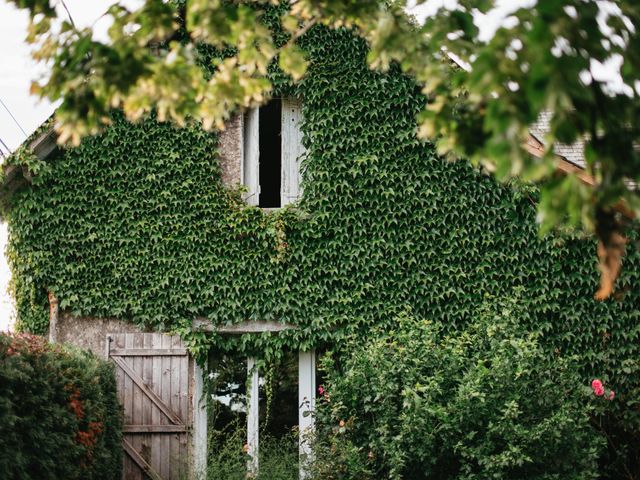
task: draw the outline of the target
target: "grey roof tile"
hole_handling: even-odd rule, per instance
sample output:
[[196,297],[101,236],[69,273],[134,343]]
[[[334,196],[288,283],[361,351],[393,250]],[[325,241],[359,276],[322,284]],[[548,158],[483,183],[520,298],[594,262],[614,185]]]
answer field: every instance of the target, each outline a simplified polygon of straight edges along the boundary
[[[580,140],[572,144],[565,144],[558,142],[554,142],[554,153],[564,158],[568,161],[579,167],[584,169],[586,165],[584,156],[585,144],[584,140]],[[552,117],[552,113],[548,111],[543,111],[534,124],[530,126],[530,133],[545,145],[546,143],[545,135],[550,131],[550,124]]]

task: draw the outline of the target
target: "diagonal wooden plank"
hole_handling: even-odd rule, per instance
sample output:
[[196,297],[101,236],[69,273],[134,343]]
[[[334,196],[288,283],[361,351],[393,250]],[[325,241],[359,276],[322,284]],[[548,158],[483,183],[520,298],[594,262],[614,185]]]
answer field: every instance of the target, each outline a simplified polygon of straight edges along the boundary
[[123,439],[123,446],[125,451],[130,457],[142,470],[147,476],[153,480],[164,480],[152,467],[133,447],[126,439]]
[[182,420],[163,402],[161,398],[156,395],[144,382],[142,378],[120,357],[112,355],[110,358],[127,374],[130,378],[150,399],[169,419],[173,423],[177,425],[183,425]]

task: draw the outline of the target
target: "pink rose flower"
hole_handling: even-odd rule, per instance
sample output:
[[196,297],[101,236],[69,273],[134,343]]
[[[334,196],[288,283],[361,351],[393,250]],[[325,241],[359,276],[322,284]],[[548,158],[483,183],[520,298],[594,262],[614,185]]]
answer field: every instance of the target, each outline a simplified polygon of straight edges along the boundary
[[323,395],[325,391],[323,387],[321,386],[319,387],[318,388],[318,393],[321,395]]
[[605,392],[604,389],[602,382],[598,379],[594,379],[591,384],[591,386],[593,390],[594,395],[599,396],[603,396]]
[[609,401],[613,400],[615,397],[615,393],[612,389],[611,391],[608,398]]

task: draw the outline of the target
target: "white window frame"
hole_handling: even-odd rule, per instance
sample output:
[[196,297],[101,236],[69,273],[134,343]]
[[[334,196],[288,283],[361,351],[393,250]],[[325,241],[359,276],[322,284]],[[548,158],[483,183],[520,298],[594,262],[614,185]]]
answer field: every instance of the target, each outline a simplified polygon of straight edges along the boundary
[[[303,135],[301,129],[303,118],[301,103],[297,98],[285,97],[281,99],[281,171],[280,208],[297,201],[301,194],[301,184],[300,163],[305,151],[302,141]],[[259,107],[248,109],[244,116],[243,131],[243,156],[241,170],[242,184],[248,188],[244,198],[248,205],[259,206],[260,191],[259,136]]]
[[[299,479],[308,478],[309,467],[313,459],[312,450],[312,436],[315,430],[315,421],[313,413],[315,411],[316,365],[315,351],[299,351],[298,358],[298,417],[299,439]],[[256,359],[248,356],[247,363],[247,371],[249,382],[249,390],[247,402],[247,453],[249,457],[247,468],[249,475],[257,476],[259,468],[259,372]]]

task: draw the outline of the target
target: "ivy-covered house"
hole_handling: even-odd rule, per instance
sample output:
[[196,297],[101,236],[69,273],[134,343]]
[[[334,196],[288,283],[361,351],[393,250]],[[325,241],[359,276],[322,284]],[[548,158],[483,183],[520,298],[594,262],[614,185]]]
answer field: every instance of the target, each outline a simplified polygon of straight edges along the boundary
[[[180,128],[150,119],[132,125],[115,113],[112,126],[96,137],[85,139],[78,148],[57,149],[51,123],[45,124],[27,145],[32,154],[18,156],[5,168],[3,214],[10,231],[9,255],[19,328],[108,354],[114,350],[133,366],[139,357],[122,353],[148,345],[110,345],[106,338],[137,332],[169,332],[180,335],[184,344],[172,345],[181,352],[185,345],[201,363],[235,353],[249,359],[250,405],[246,406],[250,455],[257,449],[261,385],[256,364],[299,351],[300,429],[311,426],[310,410],[316,388],[314,350],[330,348],[349,335],[362,334],[404,312],[456,328],[471,319],[483,304],[501,296],[516,299],[523,324],[541,331],[550,348],[581,356],[585,378],[597,374],[616,386],[622,400],[638,390],[640,375],[639,309],[640,255],[631,245],[615,299],[600,303],[592,298],[599,281],[594,242],[575,235],[537,235],[535,189],[504,186],[464,162],[452,163],[439,158],[431,144],[416,139],[415,116],[424,101],[414,82],[394,69],[387,73],[372,72],[366,65],[366,44],[347,32],[330,32],[316,27],[302,42],[310,57],[309,74],[296,86],[274,69],[275,90],[271,101],[259,108],[235,114],[221,133],[209,134],[196,127]],[[130,471],[146,462],[163,478],[173,478],[144,441],[131,440]],[[204,430],[196,428],[193,454],[202,466]],[[190,389],[190,415],[202,423],[197,390]],[[534,134],[528,144],[533,155],[544,147]],[[566,159],[558,158],[561,171],[579,168]],[[202,388],[200,372],[189,387]],[[149,348],[170,356],[169,346]],[[152,430],[131,433],[146,438]],[[154,391],[154,380],[141,376]]]

